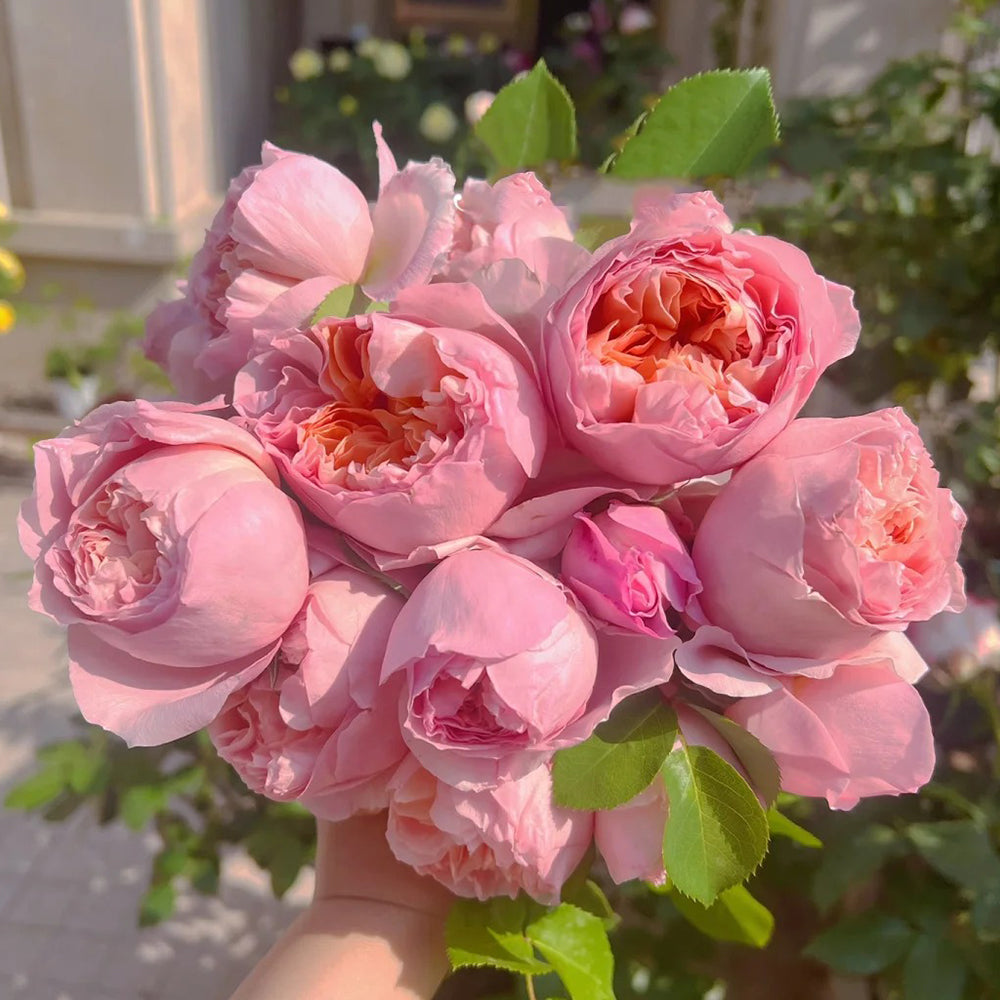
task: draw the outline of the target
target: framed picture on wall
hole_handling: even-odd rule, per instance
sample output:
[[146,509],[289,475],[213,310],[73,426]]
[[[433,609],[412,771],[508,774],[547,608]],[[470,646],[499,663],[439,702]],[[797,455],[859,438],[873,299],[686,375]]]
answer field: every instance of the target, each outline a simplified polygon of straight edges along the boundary
[[395,0],[394,12],[397,25],[402,28],[421,27],[465,34],[472,36],[485,32],[491,32],[503,39],[527,49],[533,48],[537,31],[538,0],[435,0],[428,2],[421,0]]

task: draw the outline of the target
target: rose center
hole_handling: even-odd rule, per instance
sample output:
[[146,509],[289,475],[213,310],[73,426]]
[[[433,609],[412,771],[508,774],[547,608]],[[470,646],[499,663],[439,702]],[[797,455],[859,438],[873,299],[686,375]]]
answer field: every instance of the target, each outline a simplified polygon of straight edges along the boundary
[[[333,470],[360,468],[369,472],[382,465],[410,466],[429,451],[436,451],[447,434],[457,429],[458,421],[446,393],[429,388],[421,397],[393,397],[380,390],[371,376],[369,351],[370,331],[359,331],[351,325],[346,324],[330,329],[328,337],[328,360],[323,379],[340,398],[317,410],[299,429],[299,448],[307,448],[313,443]],[[465,380],[448,369],[445,377],[462,384]]]
[[706,362],[713,367],[722,367],[748,355],[751,347],[744,307],[703,282],[665,268],[659,268],[608,289],[599,298],[591,314],[587,342],[589,350],[604,364],[617,364],[633,369],[647,382],[656,381],[662,369],[677,363],[699,368]]
[[147,502],[123,484],[110,482],[88,503],[80,508],[67,536],[66,551],[71,563],[69,578],[75,587],[74,600],[85,610],[95,614],[110,613],[136,603],[153,590],[160,581],[160,540],[156,528],[156,516]]

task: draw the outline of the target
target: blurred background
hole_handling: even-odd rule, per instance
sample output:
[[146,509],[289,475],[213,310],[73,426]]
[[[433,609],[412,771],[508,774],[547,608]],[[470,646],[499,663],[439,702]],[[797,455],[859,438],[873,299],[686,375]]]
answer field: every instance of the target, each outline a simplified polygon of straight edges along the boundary
[[[1000,7],[991,0],[507,0],[0,0],[0,627],[7,653],[0,665],[0,817],[0,996],[36,1000],[178,1000],[223,998],[309,896],[311,823],[293,808],[253,800],[198,737],[167,750],[132,752],[74,720],[60,632],[25,608],[30,571],[16,543],[15,510],[30,487],[30,445],[104,400],[169,394],[169,386],[139,350],[145,313],[171,290],[198,246],[231,176],[257,160],[264,139],[329,159],[373,193],[372,119],[378,117],[399,160],[443,155],[461,176],[483,175],[488,163],[471,130],[497,90],[541,55],[570,91],[580,117],[581,163],[547,179],[578,220],[627,214],[631,191],[597,172],[629,126],[670,82],[715,67],[769,66],[784,127],[783,144],[720,192],[739,222],[803,245],[822,274],[855,287],[865,327],[857,355],[835,367],[816,394],[811,414],[842,414],[899,403],[917,418],[944,477],[971,516],[964,557],[972,597],[969,610],[912,630],[934,669],[921,688],[935,718],[941,760],[934,782],[918,796],[865,804],[845,815],[803,801],[782,804],[826,846],[778,839],[752,890],[778,917],[774,931],[763,916],[754,933],[680,911],[669,897],[630,889],[613,900],[625,919],[615,934],[619,997],[959,1000],[1000,997],[1000,707],[998,703],[1000,562],[1000,142]],[[449,996],[516,997],[519,987],[499,976],[456,981]]]

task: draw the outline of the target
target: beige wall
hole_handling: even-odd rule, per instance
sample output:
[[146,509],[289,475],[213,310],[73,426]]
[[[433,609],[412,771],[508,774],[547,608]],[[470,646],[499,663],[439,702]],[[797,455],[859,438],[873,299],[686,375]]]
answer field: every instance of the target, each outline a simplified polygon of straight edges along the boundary
[[13,243],[24,255],[167,267],[195,250],[229,177],[258,156],[260,143],[267,134],[271,92],[288,51],[281,48],[299,28],[287,15],[296,5],[283,0],[0,0],[0,198],[11,203],[18,230]]
[[[776,95],[780,99],[797,96],[843,93],[865,86],[890,60],[940,46],[942,32],[954,7],[954,0],[747,0],[766,10],[765,34],[750,48],[768,52]],[[721,10],[716,0],[660,0],[664,41],[677,60],[671,74],[675,79],[713,67],[715,61],[710,28]]]

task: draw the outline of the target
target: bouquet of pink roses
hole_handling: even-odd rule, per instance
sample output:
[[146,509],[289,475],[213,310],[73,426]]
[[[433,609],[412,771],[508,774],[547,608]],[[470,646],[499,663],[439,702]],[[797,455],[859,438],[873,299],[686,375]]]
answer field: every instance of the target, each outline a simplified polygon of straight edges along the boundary
[[[71,682],[84,717],[138,745],[162,744],[203,728],[252,790],[334,820],[385,810],[387,840],[396,857],[466,898],[531,897],[518,913],[493,909],[491,946],[461,938],[477,918],[468,906],[453,929],[453,961],[486,961],[531,973],[560,962],[543,944],[567,906],[587,933],[602,926],[579,890],[597,848],[612,880],[666,881],[704,906],[748,877],[764,855],[779,789],[849,808],[864,796],[914,791],[930,778],[934,756],[927,713],[913,685],[925,668],[903,630],[965,600],[957,556],[964,516],[937,476],[915,426],[896,408],[844,419],[796,418],[824,369],[853,350],[860,328],[849,290],[817,276],[803,252],[779,240],[735,229],[712,194],[647,192],[637,198],[629,231],[588,250],[532,172],[456,186],[445,162],[397,164],[375,128],[382,177],[374,205],[333,166],[271,146],[233,182],[178,299],[150,317],[146,351],[167,370],[184,401],[110,403],[36,450],[36,489],[21,511],[21,540],[36,563],[31,605],[67,627]],[[522,953],[496,929],[507,920],[542,953]],[[484,120],[488,138],[509,97],[502,94]]]

